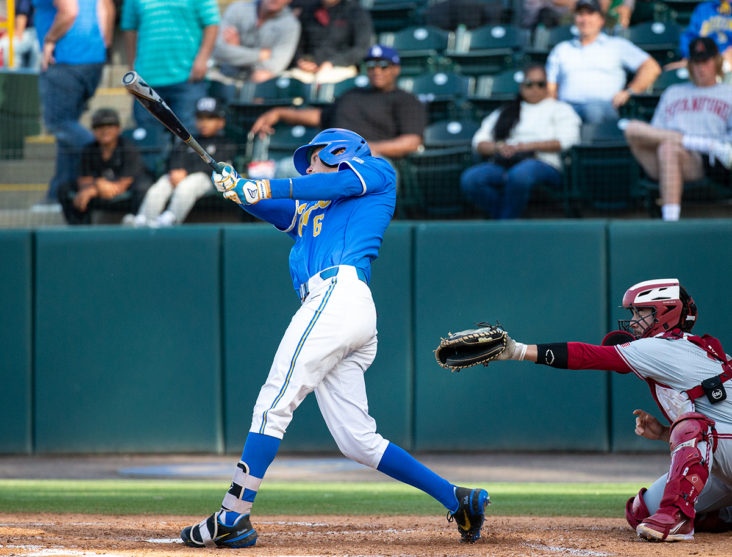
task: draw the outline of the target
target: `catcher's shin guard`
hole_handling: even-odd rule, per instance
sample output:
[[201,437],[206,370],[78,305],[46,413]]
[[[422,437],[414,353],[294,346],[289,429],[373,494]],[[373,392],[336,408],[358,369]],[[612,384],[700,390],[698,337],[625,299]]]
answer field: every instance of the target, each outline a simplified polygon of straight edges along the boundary
[[647,489],[648,488],[643,487],[636,496],[630,498],[627,502],[625,512],[626,519],[631,527],[635,530],[640,523],[645,519],[650,516],[650,512],[647,507],[643,496]]
[[[659,509],[655,514],[643,520],[636,529],[639,536],[650,540],[661,541],[686,541],[693,540],[694,532],[695,504],[707,481],[715,442],[714,421],[699,413],[682,414],[672,425],[670,434],[671,464]],[[705,445],[704,455],[698,446],[702,441]]]
[[473,543],[480,538],[480,532],[485,516],[485,507],[491,502],[488,494],[485,490],[456,487],[455,494],[458,500],[458,507],[456,511],[452,513],[448,513],[447,518],[449,522],[455,521],[461,536],[461,542],[468,543]]
[[180,536],[185,545],[198,548],[205,547],[221,547],[242,548],[252,546],[256,543],[257,534],[250,521],[249,515],[240,515],[232,526],[226,526],[221,520],[222,511],[211,515],[198,524],[184,528],[181,532]]

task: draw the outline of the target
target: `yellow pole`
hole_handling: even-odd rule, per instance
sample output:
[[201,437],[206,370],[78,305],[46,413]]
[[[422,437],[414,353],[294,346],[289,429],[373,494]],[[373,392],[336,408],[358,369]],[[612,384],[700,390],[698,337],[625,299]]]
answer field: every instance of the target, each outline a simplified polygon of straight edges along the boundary
[[7,23],[9,43],[8,54],[9,59],[8,62],[8,67],[13,69],[14,63],[14,46],[13,48],[15,25],[15,11],[14,0],[7,0]]

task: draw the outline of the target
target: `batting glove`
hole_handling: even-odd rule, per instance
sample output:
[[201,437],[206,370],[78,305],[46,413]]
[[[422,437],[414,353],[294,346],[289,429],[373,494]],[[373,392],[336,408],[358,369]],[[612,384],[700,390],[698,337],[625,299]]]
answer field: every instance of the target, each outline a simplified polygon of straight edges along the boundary
[[253,205],[263,199],[267,199],[271,198],[271,192],[268,180],[246,180],[240,177],[236,170],[230,166],[226,166],[221,173],[213,172],[212,179],[217,190],[222,193],[224,198],[231,200],[240,205]]

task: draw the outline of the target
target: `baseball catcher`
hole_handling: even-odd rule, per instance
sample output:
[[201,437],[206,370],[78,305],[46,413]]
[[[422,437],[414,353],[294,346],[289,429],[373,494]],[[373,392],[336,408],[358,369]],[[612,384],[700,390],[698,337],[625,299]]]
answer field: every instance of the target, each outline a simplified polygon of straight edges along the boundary
[[626,518],[641,538],[652,541],[693,541],[695,531],[732,531],[732,398],[727,395],[732,375],[732,358],[725,353],[719,340],[708,335],[698,336],[690,333],[697,320],[697,306],[677,279],[654,279],[633,285],[623,295],[622,306],[631,312],[630,319],[619,321],[620,329],[607,335],[601,345],[572,342],[541,344],[525,344],[514,340],[500,326],[485,326],[448,335],[434,351],[439,364],[454,371],[494,360],[526,360],[556,368],[609,370],[621,373],[632,373],[647,383],[660,410],[670,425],[663,425],[659,420],[642,410],[635,410],[637,435],[669,443],[671,459],[668,473],[630,499],[626,505]]

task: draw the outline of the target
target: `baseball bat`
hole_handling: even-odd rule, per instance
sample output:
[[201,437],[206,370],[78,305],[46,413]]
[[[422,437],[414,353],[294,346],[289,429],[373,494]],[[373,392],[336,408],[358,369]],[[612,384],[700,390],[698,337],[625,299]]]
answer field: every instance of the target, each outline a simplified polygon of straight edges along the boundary
[[135,96],[138,102],[165,127],[191,147],[215,172],[221,173],[225,167],[224,163],[217,162],[192,136],[173,111],[162,99],[153,88],[146,83],[136,71],[129,71],[122,77],[122,83],[129,93]]

